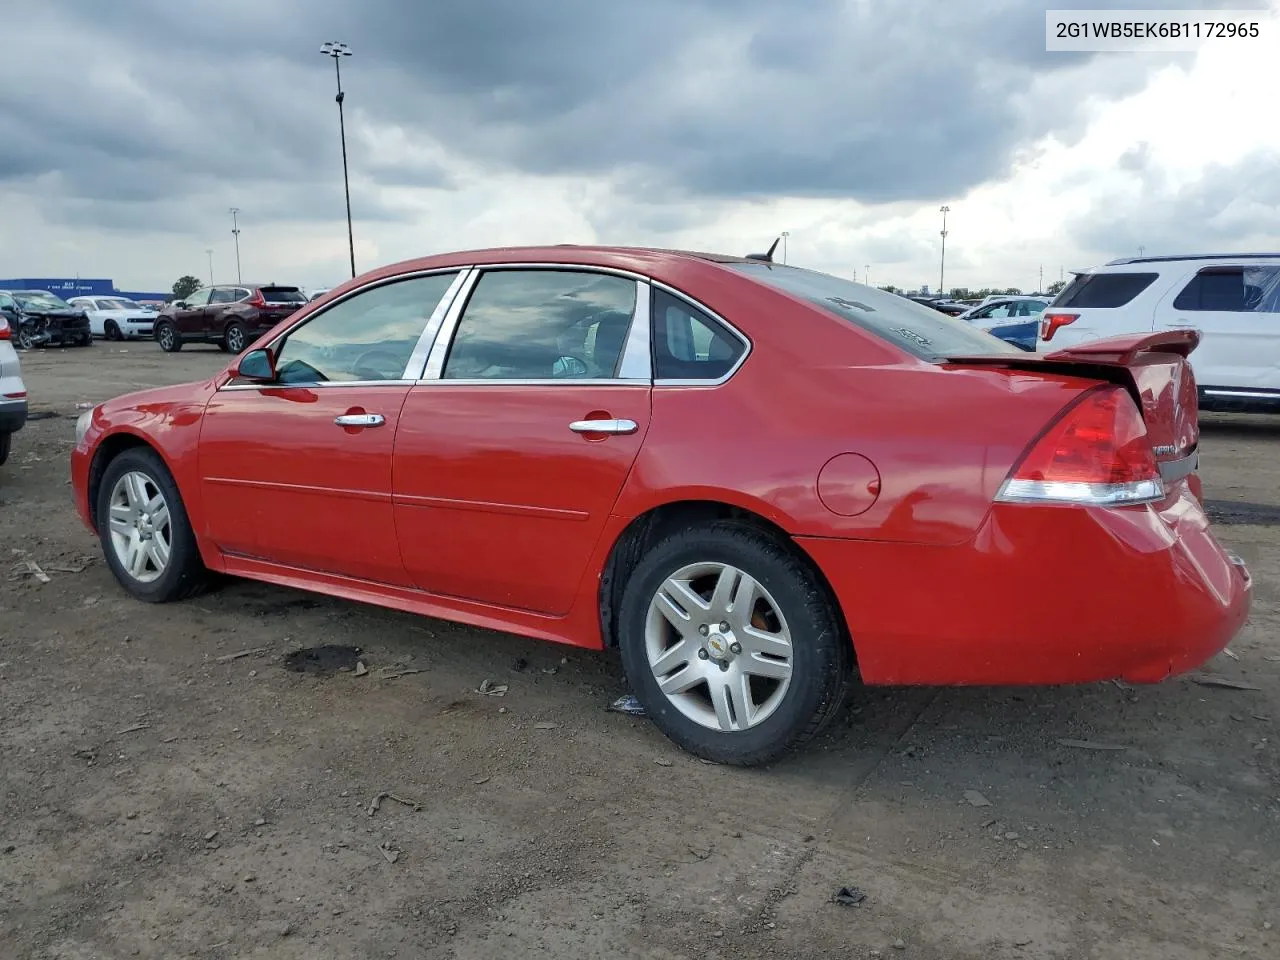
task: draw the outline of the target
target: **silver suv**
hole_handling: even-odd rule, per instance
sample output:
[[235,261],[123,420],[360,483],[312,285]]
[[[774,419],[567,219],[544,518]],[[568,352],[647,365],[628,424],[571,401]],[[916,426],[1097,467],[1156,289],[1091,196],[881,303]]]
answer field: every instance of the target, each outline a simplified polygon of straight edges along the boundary
[[26,388],[21,378],[18,356],[12,342],[13,332],[7,312],[0,312],[0,465],[7,460],[11,446],[12,434],[22,428],[27,418],[28,404]]

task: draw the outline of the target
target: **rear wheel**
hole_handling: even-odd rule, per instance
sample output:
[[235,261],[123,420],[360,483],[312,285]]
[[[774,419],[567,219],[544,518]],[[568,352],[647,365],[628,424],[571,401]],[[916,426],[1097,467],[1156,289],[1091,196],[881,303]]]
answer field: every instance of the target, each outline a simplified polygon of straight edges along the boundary
[[154,335],[162,350],[166,352],[176,352],[182,349],[183,342],[181,336],[171,322],[165,321],[156,325]]
[[244,326],[238,322],[232,322],[225,330],[222,345],[225,351],[235,355],[241,354],[247,345],[247,332]]
[[813,737],[834,715],[846,698],[852,674],[852,649],[826,590],[813,571],[787,546],[765,532],[727,520],[680,531],[652,548],[629,579],[620,611],[619,642],[624,668],[633,690],[659,729],[681,747],[708,760],[744,766],[771,762]]
[[12,437],[11,433],[5,432],[0,434],[0,465],[3,465],[7,460],[11,451]]
[[99,487],[96,518],[105,559],[119,583],[134,597],[149,602],[165,602],[193,596],[207,586],[207,576],[180,493],[167,467],[152,449],[137,447],[124,451],[108,464]]
[[24,328],[20,328],[17,334],[16,341],[19,348],[25,351],[33,349],[35,344],[33,336],[29,329]]
[[107,320],[104,325],[104,335],[106,340],[113,341],[119,341],[124,338],[117,323],[113,320]]

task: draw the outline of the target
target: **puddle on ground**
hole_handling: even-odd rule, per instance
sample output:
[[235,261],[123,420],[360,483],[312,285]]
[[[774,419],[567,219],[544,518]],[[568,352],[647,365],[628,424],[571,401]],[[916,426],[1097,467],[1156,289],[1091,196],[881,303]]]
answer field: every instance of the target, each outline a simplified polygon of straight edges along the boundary
[[284,657],[284,668],[297,672],[320,676],[331,676],[340,672],[349,672],[354,671],[362,651],[360,647],[340,645],[323,645],[292,651]]

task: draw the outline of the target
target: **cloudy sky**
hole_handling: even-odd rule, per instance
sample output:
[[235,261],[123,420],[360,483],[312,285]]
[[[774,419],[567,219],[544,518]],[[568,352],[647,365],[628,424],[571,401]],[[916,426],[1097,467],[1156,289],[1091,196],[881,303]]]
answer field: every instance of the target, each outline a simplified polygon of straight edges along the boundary
[[323,40],[344,40],[355,53],[343,62],[358,269],[442,250],[515,243],[599,242],[749,252],[787,230],[789,261],[879,283],[938,284],[940,204],[950,204],[946,285],[1035,287],[1039,279],[1116,256],[1203,249],[1276,249],[1280,235],[1280,43],[1273,39],[1174,55],[1045,53],[1045,8],[1276,8],[1278,0],[1039,3],[1015,0],[254,0],[6,0],[6,51],[0,67],[0,277],[112,277],[125,289],[167,289],[184,272],[216,279],[235,279],[230,207],[239,206],[244,277],[316,287],[342,281],[348,273],[333,63],[319,55]]

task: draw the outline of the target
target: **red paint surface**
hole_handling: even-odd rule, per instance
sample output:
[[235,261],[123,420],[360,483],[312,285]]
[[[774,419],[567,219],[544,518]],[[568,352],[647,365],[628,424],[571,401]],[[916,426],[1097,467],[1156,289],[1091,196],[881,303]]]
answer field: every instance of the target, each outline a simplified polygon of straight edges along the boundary
[[[838,319],[705,260],[663,252],[556,247],[447,255],[387,267],[340,287],[419,269],[512,261],[591,264],[629,269],[672,285],[729,319],[753,341],[750,357],[726,385],[690,387],[457,384],[215,392],[228,378],[130,395],[104,404],[71,459],[77,507],[87,523],[90,465],[105,441],[127,435],[151,443],[175,473],[207,564],[217,570],[586,647],[600,647],[599,580],[614,544],[632,519],[653,508],[681,500],[711,500],[751,510],[793,536],[830,580],[850,628],[863,676],[870,683],[1050,683],[1113,677],[1148,682],[1196,666],[1226,644],[1248,615],[1249,585],[1208,531],[1194,473],[1160,505],[1113,509],[993,504],[994,495],[1020,457],[1062,408],[1101,379],[1124,384],[1147,409],[1155,443],[1195,444],[1194,383],[1176,358],[1128,337],[1106,354],[977,358],[939,365],[918,360]],[[589,437],[568,431],[568,422],[602,414],[637,421],[636,434]],[[383,413],[387,425],[359,431],[334,426],[334,416],[360,410]],[[1159,398],[1177,393],[1183,412],[1159,419]],[[301,321],[319,305],[311,303],[285,324]]]

